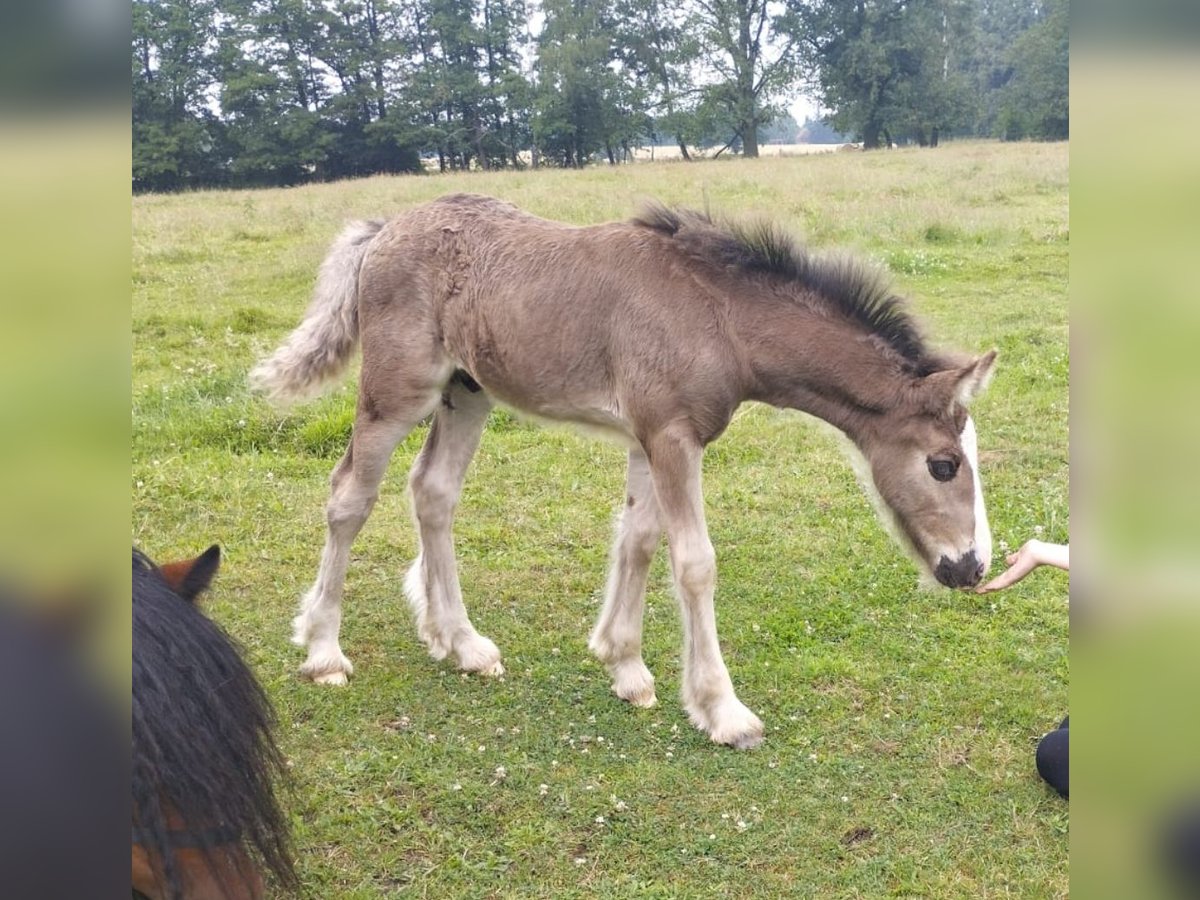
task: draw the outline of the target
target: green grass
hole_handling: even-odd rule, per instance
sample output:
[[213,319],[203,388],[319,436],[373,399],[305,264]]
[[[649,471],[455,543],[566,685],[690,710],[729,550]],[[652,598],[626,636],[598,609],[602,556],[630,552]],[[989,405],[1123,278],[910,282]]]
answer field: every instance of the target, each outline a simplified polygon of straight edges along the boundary
[[352,427],[353,383],[284,417],[247,394],[244,372],[300,320],[319,260],[344,218],[386,214],[450,191],[495,193],[539,214],[582,224],[628,216],[644,196],[729,212],[765,212],[818,245],[846,245],[887,263],[937,342],[973,351],[1000,348],[999,374],[975,407],[993,532],[1001,550],[1033,536],[1068,539],[1067,146],[972,143],[919,151],[533,172],[371,179],[282,190],[137,197],[133,207],[133,540],[162,560],[221,541],[228,555],[207,607],[240,641],[281,714],[280,739],[296,778],[287,800],[295,824],[301,876],[311,897],[460,896],[1050,897],[1067,895],[1068,807],[1037,779],[1032,749],[1068,707],[1066,578],[1046,571],[997,596],[917,592],[915,567],[884,536],[828,429],[801,415],[747,405],[705,458],[706,501],[719,568],[717,607],[722,643],[738,694],[768,725],[765,745],[748,754],[717,747],[689,726],[679,704],[679,621],[661,553],[654,567],[646,619],[645,659],[658,679],[659,707],[645,712],[617,702],[585,641],[599,606],[611,524],[623,487],[623,452],[567,431],[540,429],[496,412],[470,474],[455,528],[464,594],[477,627],[501,645],[508,673],[500,682],[465,677],[428,658],[417,640],[400,584],[416,545],[404,494],[406,472],[426,432],[421,426],[398,449],[378,507],[353,548],[341,642],[358,673],[347,690],[316,688],[293,676],[303,654],[286,640],[295,603],[316,572],[328,478]]

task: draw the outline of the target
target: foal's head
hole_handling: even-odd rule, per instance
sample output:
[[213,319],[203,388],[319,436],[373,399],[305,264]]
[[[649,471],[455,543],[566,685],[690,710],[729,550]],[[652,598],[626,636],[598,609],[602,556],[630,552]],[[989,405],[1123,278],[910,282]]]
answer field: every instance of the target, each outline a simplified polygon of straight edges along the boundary
[[965,406],[987,385],[995,362],[994,351],[972,361],[914,379],[895,408],[873,420],[858,442],[870,468],[870,479],[878,493],[880,511],[898,538],[912,553],[925,572],[949,588],[975,587],[991,565],[991,539],[979,479],[975,428]]

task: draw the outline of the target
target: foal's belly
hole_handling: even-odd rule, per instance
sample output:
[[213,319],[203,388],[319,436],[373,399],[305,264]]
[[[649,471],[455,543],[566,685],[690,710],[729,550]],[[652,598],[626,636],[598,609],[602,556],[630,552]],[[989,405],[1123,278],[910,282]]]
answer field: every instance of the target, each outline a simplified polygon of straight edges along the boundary
[[519,383],[486,365],[478,373],[468,368],[465,360],[463,365],[493,401],[515,413],[520,417],[551,425],[567,425],[589,434],[630,447],[637,443],[632,424],[624,414],[620,404],[615,398],[594,390],[562,390],[563,385],[556,385],[560,390],[549,390],[547,384],[533,385]]

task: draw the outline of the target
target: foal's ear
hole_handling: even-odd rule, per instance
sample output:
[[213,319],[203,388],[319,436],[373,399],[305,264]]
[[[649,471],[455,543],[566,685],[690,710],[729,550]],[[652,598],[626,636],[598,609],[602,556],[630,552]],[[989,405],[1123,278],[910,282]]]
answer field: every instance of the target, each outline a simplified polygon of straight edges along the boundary
[[993,350],[964,365],[936,372],[926,377],[925,384],[930,393],[932,404],[937,409],[944,409],[956,402],[966,406],[986,388],[993,374],[997,355],[997,350]]
[[163,577],[178,596],[189,602],[194,602],[198,596],[208,588],[220,565],[220,546],[214,544],[194,559],[164,564],[160,568]]

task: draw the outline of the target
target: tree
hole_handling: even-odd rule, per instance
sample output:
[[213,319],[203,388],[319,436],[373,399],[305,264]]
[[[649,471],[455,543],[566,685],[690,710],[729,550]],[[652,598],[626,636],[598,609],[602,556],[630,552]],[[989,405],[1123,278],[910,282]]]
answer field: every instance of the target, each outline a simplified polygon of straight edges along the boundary
[[1027,137],[1046,140],[1062,140],[1069,137],[1069,49],[1067,0],[1046,0],[1040,12],[1039,19],[1013,43],[1010,56],[1013,76],[1005,86],[998,128],[1003,139],[1009,140]]
[[612,19],[602,12],[600,5],[583,0],[544,0],[545,23],[539,37],[535,70],[537,82],[534,94],[533,138],[535,155],[568,167],[580,167],[603,149],[610,162],[616,162],[617,149],[628,142],[644,123],[639,114],[642,103],[639,91],[614,68],[614,32]]
[[1038,21],[1038,0],[978,0],[974,57],[969,66],[977,101],[977,114],[972,130],[974,134],[995,135],[1000,133],[999,117],[1006,98],[1005,88],[1014,76],[1012,51],[1020,36]]
[[224,132],[211,103],[211,92],[217,81],[214,58],[215,8],[211,0],[134,0],[132,11],[132,88],[133,186],[135,190],[173,190],[189,185],[218,185],[223,177],[219,148]]
[[520,0],[482,0],[482,44],[485,57],[485,113],[488,129],[484,146],[486,159],[493,165],[503,166],[507,160],[515,167],[521,167],[520,150],[529,140],[529,108],[532,98],[530,86],[522,71],[522,52],[526,43],[523,35],[527,24],[525,6]]
[[770,144],[798,144],[801,126],[790,113],[782,112],[769,122],[759,128],[759,142]]
[[698,42],[686,26],[685,7],[682,1],[660,2],[656,0],[618,0],[615,6],[617,52],[627,74],[639,89],[643,100],[649,136],[656,143],[660,134],[672,137],[684,159],[690,160],[688,142],[695,143],[695,115],[700,91],[689,86],[692,79],[689,71],[700,54]]
[[823,120],[808,117],[800,127],[798,142],[802,143],[825,144],[842,144],[848,142],[849,138],[831,127]]
[[323,175],[330,177],[420,170],[420,161],[408,112],[388,87],[398,77],[395,59],[405,57],[411,51],[401,24],[401,11],[392,0],[303,0],[312,5],[312,15],[319,24],[320,42],[314,53],[321,66],[336,79],[337,90],[329,93],[321,108],[322,118],[334,136]]
[[872,149],[893,141],[893,133],[936,145],[940,132],[966,126],[970,120],[972,88],[963,68],[970,56],[969,36],[974,9],[970,0],[793,0],[794,19],[807,67],[818,87],[822,105],[833,111],[829,121],[835,128],[860,134],[865,148]]
[[968,71],[974,52],[974,0],[922,0],[911,4],[904,21],[904,40],[912,50],[915,61],[910,77],[897,83],[894,100],[896,132],[913,139],[922,146],[937,146],[942,133],[969,128],[975,117],[975,98],[972,80]]
[[782,7],[767,0],[695,0],[686,29],[697,36],[704,65],[699,80],[707,85],[703,90],[700,114],[710,123],[723,118],[733,127],[733,141],[741,141],[745,157],[758,157],[758,129],[775,117],[769,103],[793,83],[795,71],[796,25]]
[[225,127],[225,149],[229,159],[229,178],[232,183],[251,185],[285,185],[305,181],[324,164],[334,135],[318,113],[327,93],[313,60],[321,45],[320,28],[305,0],[226,0],[222,11],[218,56],[222,81],[218,98]]

